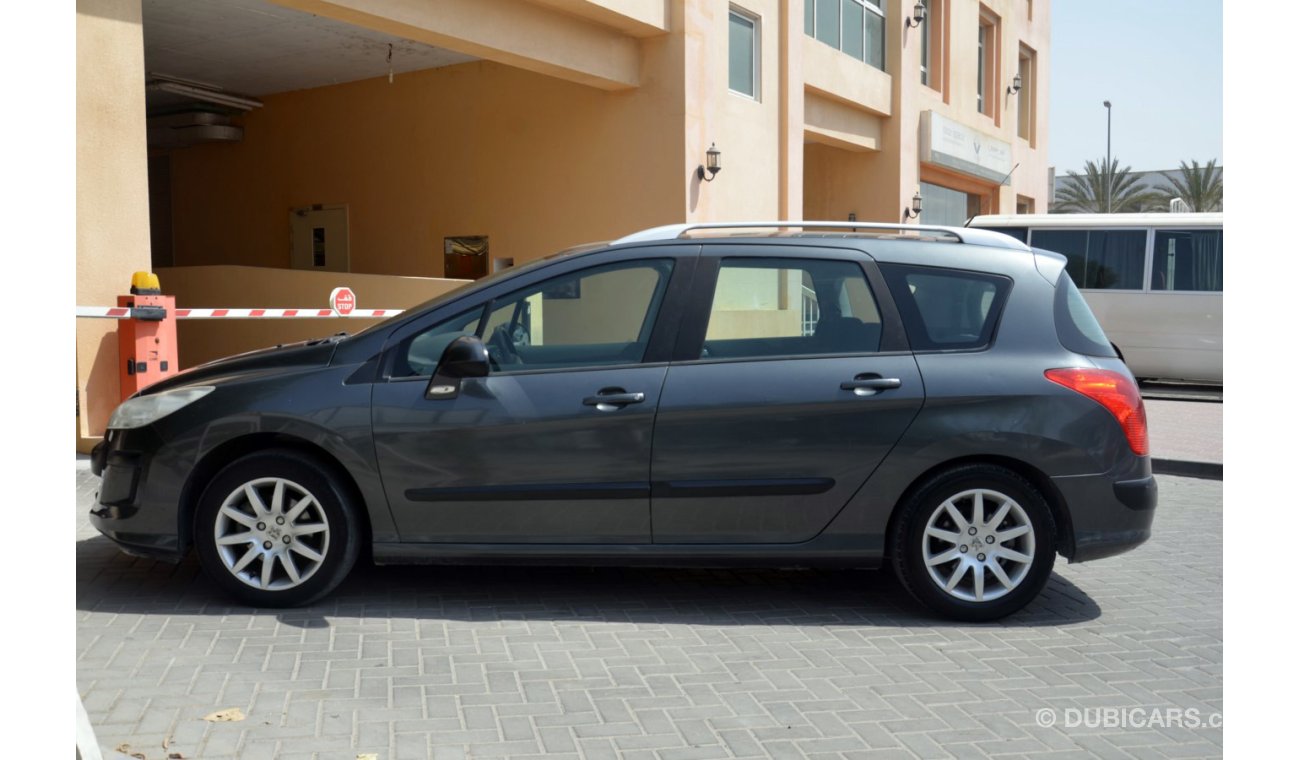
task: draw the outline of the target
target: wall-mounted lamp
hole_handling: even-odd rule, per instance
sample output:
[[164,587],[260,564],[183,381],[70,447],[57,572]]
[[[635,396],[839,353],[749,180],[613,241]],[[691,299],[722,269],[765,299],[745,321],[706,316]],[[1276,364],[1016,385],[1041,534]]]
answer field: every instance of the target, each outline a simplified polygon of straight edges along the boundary
[[918,1],[914,7],[914,11],[911,17],[906,19],[906,26],[910,28],[913,27],[919,27],[926,17],[927,10],[924,1]]
[[1022,80],[1021,76],[1018,72],[1014,77],[1011,85],[1008,86],[1007,91],[1008,95],[1017,95],[1020,91],[1022,87]]
[[910,208],[906,207],[903,210],[903,216],[904,220],[919,217],[923,209],[922,197],[919,191],[912,197],[912,204]]
[[720,162],[721,151],[716,148],[716,144],[712,144],[706,154],[706,164],[702,165],[697,168],[697,176],[700,180],[711,182],[721,169]]
[[847,221],[852,222],[857,222],[857,216],[855,212],[849,212]]

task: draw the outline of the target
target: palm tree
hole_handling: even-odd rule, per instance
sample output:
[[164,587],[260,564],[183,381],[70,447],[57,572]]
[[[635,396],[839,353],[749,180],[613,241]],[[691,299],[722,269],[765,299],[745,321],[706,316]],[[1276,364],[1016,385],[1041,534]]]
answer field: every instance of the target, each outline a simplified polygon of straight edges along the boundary
[[1166,203],[1177,197],[1188,205],[1192,212],[1222,211],[1223,188],[1221,167],[1216,167],[1216,159],[1210,159],[1203,168],[1194,159],[1190,167],[1184,162],[1180,162],[1180,177],[1169,176],[1171,188],[1165,192],[1164,198]]
[[1113,159],[1107,172],[1104,160],[1098,162],[1086,161],[1084,174],[1070,171],[1052,209],[1055,213],[1127,213],[1151,210],[1160,202],[1160,196],[1140,184],[1138,176],[1130,174],[1131,167],[1118,168],[1118,159]]

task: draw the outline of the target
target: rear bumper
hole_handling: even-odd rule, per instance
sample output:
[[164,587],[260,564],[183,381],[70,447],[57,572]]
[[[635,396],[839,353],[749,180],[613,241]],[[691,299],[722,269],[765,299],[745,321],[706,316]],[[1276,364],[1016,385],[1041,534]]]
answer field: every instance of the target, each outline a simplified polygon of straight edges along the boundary
[[1072,562],[1082,562],[1113,556],[1133,549],[1145,542],[1150,536],[1158,499],[1158,486],[1147,465],[1145,474],[1120,480],[1111,474],[1052,478],[1064,498],[1073,530],[1072,550],[1065,556]]

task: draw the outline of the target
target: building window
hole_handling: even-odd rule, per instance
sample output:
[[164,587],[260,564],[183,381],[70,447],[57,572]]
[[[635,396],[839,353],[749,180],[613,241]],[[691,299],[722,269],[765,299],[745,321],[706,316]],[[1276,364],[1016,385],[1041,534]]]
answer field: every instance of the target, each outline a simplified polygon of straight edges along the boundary
[[926,19],[917,31],[921,34],[921,78],[922,84],[942,94],[945,103],[950,102],[950,79],[949,62],[947,57],[949,45],[948,0],[923,0],[926,10]]
[[729,15],[729,87],[731,91],[757,99],[759,95],[759,22],[757,18],[733,7]]
[[805,0],[805,32],[810,36],[883,71],[884,67],[884,12],[881,6],[881,0]]
[[1018,71],[1021,81],[1021,89],[1018,95],[1018,120],[1017,131],[1019,137],[1029,141],[1031,147],[1035,146],[1036,128],[1036,52],[1021,44],[1019,54]]
[[981,6],[978,33],[977,73],[977,110],[998,122],[996,105],[999,82],[997,63],[1000,59],[999,49],[1000,45],[1000,27],[999,18]]
[[919,188],[925,202],[922,223],[953,226],[964,226],[968,220],[985,212],[985,202],[981,195],[922,181]]
[[947,97],[946,74],[946,58],[947,0],[923,0],[926,10],[926,19],[918,30],[921,34],[921,83],[944,94],[946,103]]
[[[921,75],[921,81],[923,85],[932,86],[931,81],[931,44],[933,23],[922,23],[921,34],[921,61],[920,65]],[[926,6],[926,20],[931,21],[929,2],[922,0],[922,5]]]

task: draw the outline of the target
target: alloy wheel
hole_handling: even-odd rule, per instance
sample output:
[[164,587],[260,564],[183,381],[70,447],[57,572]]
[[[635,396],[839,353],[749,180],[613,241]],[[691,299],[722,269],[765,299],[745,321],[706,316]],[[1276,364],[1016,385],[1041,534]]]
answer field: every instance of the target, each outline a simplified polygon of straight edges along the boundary
[[1001,598],[1020,585],[1029,572],[1036,551],[1034,530],[1026,511],[1011,497],[992,489],[972,489],[958,493],[940,503],[928,520],[922,539],[922,555],[931,579],[946,594],[966,602],[988,602]]
[[306,488],[286,478],[268,477],[248,481],[230,493],[219,508],[214,525],[214,539],[220,560],[230,573],[248,586],[264,591],[281,591],[297,587],[309,579],[321,568],[329,548],[330,533],[329,524],[321,504]]

